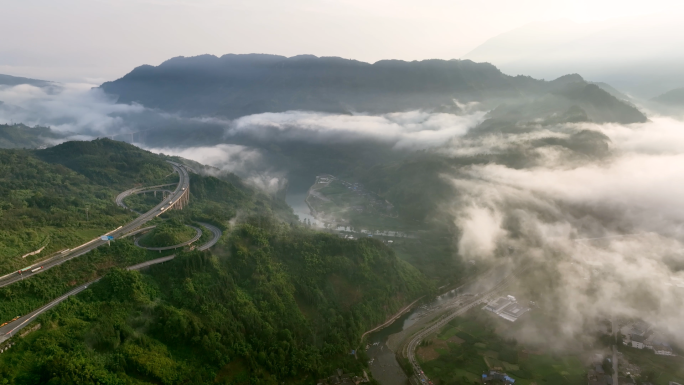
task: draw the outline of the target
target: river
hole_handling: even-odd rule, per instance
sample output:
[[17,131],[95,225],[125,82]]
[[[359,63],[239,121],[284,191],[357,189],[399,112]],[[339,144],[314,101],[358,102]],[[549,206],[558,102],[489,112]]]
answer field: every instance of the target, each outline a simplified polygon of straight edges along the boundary
[[479,275],[478,278],[456,289],[450,290],[434,298],[431,302],[422,304],[398,319],[387,327],[369,335],[367,339],[369,347],[367,353],[372,363],[369,365],[374,378],[384,385],[400,385],[409,384],[408,379],[396,359],[395,352],[400,349],[404,340],[426,324],[443,313],[461,306],[468,296],[488,291],[504,278],[510,270],[510,264],[500,264]]
[[372,363],[369,365],[374,378],[379,381],[381,385],[401,385],[408,384],[408,378],[400,366],[396,358],[395,353],[391,348],[397,349],[399,346],[390,346],[395,344],[387,344],[391,337],[400,335],[404,331],[419,323],[423,323],[433,318],[431,317],[426,317],[449,307],[458,301],[457,294],[459,291],[455,289],[439,296],[429,303],[418,306],[408,313],[404,315],[387,327],[369,335],[367,339],[369,347],[367,353]]
[[305,200],[309,192],[298,192],[296,193],[288,193],[286,196],[286,202],[293,210],[295,214],[299,216],[300,220],[303,221],[306,219],[309,220],[314,227],[323,228],[324,224],[311,215],[310,209],[305,201]]
[[[404,339],[440,314],[451,308],[458,307],[462,298],[458,294],[473,294],[486,291],[503,277],[508,269],[504,265],[488,271],[475,281],[460,288],[451,290],[436,297],[431,302],[422,304],[398,319],[387,327],[369,335],[366,341],[369,347],[367,353],[372,363],[369,365],[373,377],[383,385],[402,385],[409,384],[408,378],[397,361],[394,350],[399,349]],[[308,219],[314,227],[324,228],[324,224],[311,215],[311,211],[305,201],[308,194],[308,189],[304,189],[304,183],[289,190],[286,196],[286,202],[292,207],[295,214],[302,220]]]

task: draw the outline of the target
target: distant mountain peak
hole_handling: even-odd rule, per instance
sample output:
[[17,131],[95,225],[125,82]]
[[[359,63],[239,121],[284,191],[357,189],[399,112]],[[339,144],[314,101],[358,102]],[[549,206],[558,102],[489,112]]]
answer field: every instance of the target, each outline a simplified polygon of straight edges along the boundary
[[557,83],[562,83],[579,82],[583,82],[585,81],[583,77],[576,73],[572,73],[574,74],[569,74],[559,77],[552,81],[552,82]]
[[[156,67],[138,67],[121,79],[103,84],[101,88],[109,94],[118,95],[119,102],[128,103],[136,102],[148,107],[191,116],[219,116],[231,119],[253,114],[302,110],[344,114],[360,111],[375,114],[421,109],[431,111],[454,111],[454,101],[481,103],[482,108],[494,108],[504,100],[531,99],[554,93],[555,107],[545,104],[541,110],[547,111],[556,107],[563,112],[578,102],[593,121],[614,121],[624,123],[642,121],[646,119],[638,110],[619,101],[597,87],[593,90],[578,73],[566,75],[549,82],[528,77],[513,77],[505,74],[492,64],[474,62],[470,60],[445,60],[435,59],[409,62],[400,60],[382,60],[372,64],[338,57],[319,57],[312,55],[300,55],[288,58],[274,55],[250,54],[246,55],[203,55],[187,58],[179,57],[171,59]],[[593,107],[576,98],[582,95],[591,96],[592,103],[599,103],[603,107]]]
[[48,81],[15,76],[7,75],[0,74],[0,85],[15,86],[24,84],[31,85],[37,87],[54,87],[59,85],[53,82]]
[[654,101],[658,103],[669,105],[678,106],[684,106],[684,87],[680,88],[673,89],[662,94],[652,99]]

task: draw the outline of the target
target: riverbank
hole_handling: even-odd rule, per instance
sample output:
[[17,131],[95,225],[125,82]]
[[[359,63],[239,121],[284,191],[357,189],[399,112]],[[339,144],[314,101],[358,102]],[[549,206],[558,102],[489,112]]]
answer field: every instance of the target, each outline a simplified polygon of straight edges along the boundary
[[414,305],[424,297],[422,296],[400,310],[388,320],[384,323],[366,332],[362,335],[361,340],[363,341],[364,337],[369,334],[375,332],[384,328],[390,325],[399,318],[406,313],[411,310]]
[[401,331],[397,333],[393,334],[388,337],[387,344],[388,348],[394,352],[399,353],[407,342],[410,337],[427,326],[433,323],[454,308],[460,306],[463,298],[459,296],[454,296],[454,297],[440,304],[438,308],[427,309],[423,312],[417,312],[413,320],[407,320],[410,324]]
[[[416,307],[424,297],[420,298],[402,309],[389,320],[366,333],[369,346],[367,354],[371,361],[369,365],[374,378],[382,385],[397,385],[410,384],[409,379],[400,363],[401,357],[397,352],[401,350],[401,345],[414,334],[423,328],[427,323],[431,323],[441,316],[443,312],[447,312],[456,298],[456,288],[438,296],[426,304]],[[398,342],[390,342],[390,338]]]
[[320,214],[318,212],[314,207],[309,200],[312,197],[319,199],[325,202],[330,202],[330,199],[329,199],[317,191],[329,185],[335,177],[328,175],[324,175],[322,176],[316,176],[316,179],[313,185],[308,189],[306,197],[304,201],[309,208],[312,216],[317,219],[323,221],[324,219],[319,217]]

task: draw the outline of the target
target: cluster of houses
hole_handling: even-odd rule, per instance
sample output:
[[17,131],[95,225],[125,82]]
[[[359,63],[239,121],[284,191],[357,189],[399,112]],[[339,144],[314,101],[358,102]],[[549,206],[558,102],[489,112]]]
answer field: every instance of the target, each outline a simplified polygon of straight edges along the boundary
[[483,309],[492,312],[505,319],[511,322],[515,322],[517,319],[530,310],[531,309],[518,303],[517,299],[513,295],[508,295],[505,297],[500,297],[495,300],[488,303]]
[[346,373],[341,369],[337,369],[334,374],[326,378],[320,379],[317,381],[317,385],[357,385],[361,383],[366,383],[370,382],[366,372],[364,370],[363,377],[357,376],[351,373]]
[[665,342],[663,338],[658,336],[658,334],[651,331],[649,325],[642,321],[638,321],[631,325],[628,325],[622,328],[621,332],[623,336],[623,344],[638,349],[649,349],[654,351],[654,353],[658,355],[673,356],[674,354],[672,349],[667,342]]
[[498,384],[511,385],[515,383],[515,379],[512,378],[505,373],[497,371],[492,370],[482,374],[481,380],[483,384]]
[[601,364],[597,362],[588,372],[588,385],[613,385],[613,381],[612,376],[606,373],[605,372]]

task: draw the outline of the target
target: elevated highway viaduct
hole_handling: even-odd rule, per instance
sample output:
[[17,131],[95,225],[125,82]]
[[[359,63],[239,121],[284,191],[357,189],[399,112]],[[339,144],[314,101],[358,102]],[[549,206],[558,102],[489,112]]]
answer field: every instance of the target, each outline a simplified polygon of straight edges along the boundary
[[[153,208],[130,222],[116,229],[105,234],[116,239],[122,237],[138,228],[147,222],[171,209],[181,209],[189,202],[189,186],[190,178],[188,172],[184,166],[175,162],[168,161],[179,176],[179,181],[175,189],[161,202]],[[44,271],[85,254],[94,249],[108,243],[108,241],[97,238],[70,250],[66,253],[57,255],[49,259],[34,264],[31,269],[26,269],[20,273],[16,272],[0,277],[0,287],[8,286],[18,281],[29,278]],[[136,191],[149,190],[149,186],[144,188],[138,188],[125,191],[116,197],[116,203],[123,207],[127,207],[123,204],[123,199]]]

